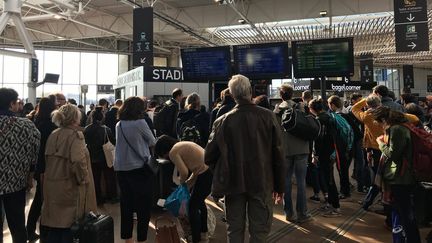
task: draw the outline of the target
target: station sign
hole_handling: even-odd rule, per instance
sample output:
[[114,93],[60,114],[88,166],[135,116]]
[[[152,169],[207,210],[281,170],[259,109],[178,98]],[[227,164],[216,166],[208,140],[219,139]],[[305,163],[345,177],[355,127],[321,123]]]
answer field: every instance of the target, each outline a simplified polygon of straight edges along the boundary
[[153,65],[153,8],[149,7],[147,8],[135,8],[133,11],[133,66],[149,66]]
[[114,93],[114,90],[113,85],[97,85],[97,93],[100,94],[110,94]]
[[146,67],[144,70],[144,81],[149,82],[182,82],[183,80],[183,72],[181,68],[163,67]]
[[427,0],[394,0],[394,11],[395,33],[396,52],[406,52],[429,51],[429,35],[427,11]]
[[[375,82],[369,82],[351,81],[347,82],[339,81],[333,81],[327,80],[326,83],[326,90],[328,91],[341,92],[358,92],[363,90],[370,91],[378,84]],[[321,84],[320,80],[311,80],[311,87],[314,91],[315,90],[321,89]]]
[[405,88],[414,88],[414,73],[413,66],[411,65],[403,65],[403,83]]
[[373,56],[372,54],[369,54],[365,55],[361,55],[360,58],[360,72],[361,82],[372,82],[374,81],[373,62]]

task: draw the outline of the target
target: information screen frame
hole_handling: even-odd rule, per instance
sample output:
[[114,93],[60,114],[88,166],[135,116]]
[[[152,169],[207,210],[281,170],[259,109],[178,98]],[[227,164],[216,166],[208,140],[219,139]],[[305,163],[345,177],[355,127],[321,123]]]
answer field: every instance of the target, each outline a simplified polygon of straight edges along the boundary
[[[231,46],[220,46],[216,47],[193,48],[181,49],[181,55],[183,74],[183,80],[186,82],[200,82],[217,81],[221,81],[230,79],[232,75],[231,50]],[[214,51],[225,52],[225,60],[227,67],[227,71],[224,75],[220,75],[208,73],[208,75],[201,75],[203,76],[195,75],[190,75],[188,69],[185,65],[185,61],[186,57],[185,53],[189,52],[193,52],[194,49],[197,52],[203,52]]]
[[[292,59],[294,70],[294,78],[304,78],[327,77],[350,77],[354,75],[354,56],[353,37],[348,37],[346,38],[324,39],[313,40],[299,41],[292,41]],[[327,71],[323,70],[319,70],[299,71],[299,62],[298,64],[299,59],[297,51],[300,45],[311,45],[328,44],[332,43],[336,44],[341,43],[348,43],[348,56],[349,62],[347,65],[347,70],[341,70],[337,71],[329,70]]]
[[[288,42],[274,42],[272,43],[249,44],[233,46],[234,72],[240,74],[244,75],[251,79],[277,79],[292,78],[292,67],[290,57],[290,50]],[[244,72],[240,70],[240,66],[242,62],[238,54],[240,49],[245,49],[250,50],[266,48],[271,48],[274,47],[283,47],[284,69],[282,72],[275,73],[267,72],[260,73],[254,72]]]

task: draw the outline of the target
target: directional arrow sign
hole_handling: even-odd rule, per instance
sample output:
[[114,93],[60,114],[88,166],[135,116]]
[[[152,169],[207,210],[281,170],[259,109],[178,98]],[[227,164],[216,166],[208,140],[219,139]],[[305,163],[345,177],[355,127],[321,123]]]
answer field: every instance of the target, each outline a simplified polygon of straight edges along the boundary
[[417,45],[413,42],[412,41],[410,45],[407,46],[410,47],[412,48],[410,49],[415,49],[415,48]]
[[411,22],[416,18],[412,16],[412,14],[411,12],[408,18],[407,16],[407,20]]
[[394,0],[394,21],[396,24],[401,23],[411,22],[415,19],[416,22],[428,21],[427,12],[427,0]]
[[396,52],[406,52],[425,51],[429,51],[429,31],[427,22],[422,23],[414,22],[416,23],[399,24],[395,26],[395,34]]
[[133,11],[133,66],[148,66],[153,65],[153,8],[149,7],[147,8],[135,8]]
[[145,64],[146,62],[146,58],[144,57],[145,58],[140,58],[140,62],[141,64]]

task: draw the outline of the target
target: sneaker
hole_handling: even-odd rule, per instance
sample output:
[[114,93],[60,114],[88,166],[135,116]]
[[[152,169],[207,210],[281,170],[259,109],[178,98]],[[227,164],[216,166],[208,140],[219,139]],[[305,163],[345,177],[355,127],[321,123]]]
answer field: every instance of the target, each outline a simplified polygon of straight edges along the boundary
[[325,212],[329,210],[330,209],[330,205],[328,203],[324,203],[323,206],[322,204],[318,210],[322,212]]
[[29,243],[33,243],[37,241],[38,239],[39,241],[40,236],[37,234],[35,233],[30,236],[28,236],[28,239]]
[[286,221],[291,222],[296,222],[297,221],[297,217],[294,215],[286,215]]
[[339,197],[340,201],[341,200],[347,199],[351,197],[351,195],[345,194],[340,194]]
[[320,197],[315,195],[314,195],[309,198],[312,202],[316,202],[319,203],[320,201]]
[[337,209],[332,209],[327,212],[321,215],[324,217],[332,218],[336,217],[340,217],[342,215],[340,211],[340,208],[335,208]]
[[297,224],[301,224],[309,222],[314,220],[314,219],[309,213],[307,216],[300,218],[295,221]]

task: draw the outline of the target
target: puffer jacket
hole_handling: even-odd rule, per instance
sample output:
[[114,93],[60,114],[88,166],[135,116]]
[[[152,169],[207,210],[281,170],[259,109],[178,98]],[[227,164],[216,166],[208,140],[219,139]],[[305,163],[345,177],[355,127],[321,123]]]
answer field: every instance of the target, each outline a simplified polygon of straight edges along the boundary
[[248,192],[254,194],[265,194],[275,192],[283,193],[284,191],[286,168],[281,138],[281,129],[274,113],[269,110],[259,107],[249,101],[244,101],[236,105],[234,109],[216,120],[205,151],[205,163],[211,167],[214,173],[212,188],[212,192],[214,196],[220,196],[236,194]]

